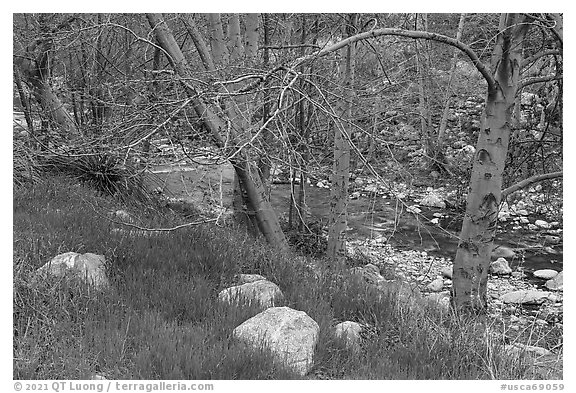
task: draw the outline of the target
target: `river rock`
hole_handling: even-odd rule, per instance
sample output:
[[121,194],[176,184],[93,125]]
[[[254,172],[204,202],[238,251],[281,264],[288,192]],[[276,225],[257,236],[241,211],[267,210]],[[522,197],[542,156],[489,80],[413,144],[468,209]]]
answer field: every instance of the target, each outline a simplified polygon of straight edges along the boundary
[[432,293],[427,296],[426,299],[433,304],[438,306],[444,311],[448,311],[450,308],[450,292],[448,291],[443,291],[445,292],[436,293]]
[[442,276],[447,278],[452,279],[453,275],[453,267],[451,266],[446,266],[442,268],[441,271]]
[[361,276],[367,283],[374,285],[378,285],[379,283],[384,281],[384,277],[380,273],[380,269],[373,264],[368,264],[363,267],[355,267],[350,270],[352,274]]
[[501,257],[494,261],[490,264],[490,270],[492,274],[499,275],[507,275],[512,273],[512,269],[509,267],[508,262],[506,259]]
[[511,273],[512,278],[519,280],[525,278],[526,276],[526,274],[524,272],[520,271],[515,271]]
[[516,256],[516,253],[510,248],[505,246],[497,245],[493,248],[491,255],[493,259],[503,258],[512,259]]
[[278,285],[266,280],[259,280],[253,282],[231,287],[223,290],[218,294],[218,298],[221,302],[233,305],[252,304],[256,304],[263,309],[280,305],[284,301],[284,296]]
[[416,284],[411,284],[405,281],[391,281],[383,280],[377,286],[377,288],[381,294],[381,298],[392,299],[395,297],[397,306],[402,307],[406,306],[411,307],[421,299],[422,295]]
[[232,333],[233,339],[254,349],[268,349],[277,361],[284,364],[303,377],[313,365],[314,350],[318,340],[319,328],[318,324],[304,312],[285,307],[272,307],[249,319],[234,329]]
[[442,278],[437,278],[428,284],[426,288],[431,291],[434,292],[438,292],[442,290],[444,285],[444,282]]
[[438,195],[432,192],[432,193],[427,194],[425,197],[420,200],[420,205],[431,207],[443,208],[443,210],[446,206],[446,205],[443,199]]
[[550,227],[551,227],[549,223],[543,220],[537,220],[533,223],[537,226],[544,229],[550,229]]
[[64,277],[80,281],[86,284],[102,289],[109,287],[109,282],[106,275],[105,262],[105,256],[91,253],[79,254],[75,252],[68,252],[55,256],[52,260],[41,267],[37,271],[37,276],[50,276],[62,278]]
[[537,270],[533,272],[533,275],[538,278],[549,280],[553,279],[554,277],[558,275],[558,272],[554,270],[550,269],[540,269],[542,270]]
[[236,281],[236,285],[242,285],[248,283],[256,282],[257,281],[266,280],[266,278],[261,275],[257,274],[239,274]]
[[536,305],[541,304],[547,299],[551,292],[535,290],[519,290],[504,294],[499,299],[505,303],[522,304],[534,304]]
[[559,273],[555,276],[555,277],[549,280],[545,283],[545,285],[548,289],[556,291],[563,291],[563,271]]
[[116,217],[122,219],[120,220],[131,222],[132,220],[131,215],[125,210],[116,210],[114,214]]
[[362,326],[356,322],[350,321],[346,321],[340,323],[335,326],[334,334],[336,338],[344,343],[346,348],[356,352],[360,351],[360,342],[361,338],[360,334],[362,330]]

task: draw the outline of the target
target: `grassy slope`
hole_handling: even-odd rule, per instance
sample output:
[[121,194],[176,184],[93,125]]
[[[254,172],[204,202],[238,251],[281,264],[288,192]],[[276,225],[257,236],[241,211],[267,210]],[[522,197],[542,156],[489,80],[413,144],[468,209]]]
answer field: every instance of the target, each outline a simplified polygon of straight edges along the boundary
[[[396,292],[380,302],[372,290],[350,279],[345,272],[316,275],[289,256],[282,256],[235,230],[209,225],[187,228],[154,236],[130,236],[111,232],[117,225],[104,218],[107,212],[122,208],[131,211],[142,226],[167,227],[180,224],[183,219],[135,206],[122,206],[112,198],[104,198],[81,186],[54,177],[32,188],[14,191],[14,379],[69,379],[88,378],[96,372],[112,379],[284,379],[295,377],[273,363],[266,353],[249,353],[235,347],[229,338],[233,329],[258,311],[251,309],[238,310],[223,307],[216,302],[217,292],[226,287],[237,273],[260,273],[279,285],[285,294],[287,306],[307,312],[320,326],[320,337],[316,352],[315,370],[332,378],[361,379],[446,379],[523,378],[526,366],[506,361],[499,354],[499,345],[485,340],[473,323],[458,321],[429,308],[399,305]],[[105,254],[114,291],[99,294],[79,285],[54,282],[31,285],[31,273],[56,255],[68,251]],[[331,328],[337,321],[352,320],[372,325],[360,354],[351,354],[333,339]]]

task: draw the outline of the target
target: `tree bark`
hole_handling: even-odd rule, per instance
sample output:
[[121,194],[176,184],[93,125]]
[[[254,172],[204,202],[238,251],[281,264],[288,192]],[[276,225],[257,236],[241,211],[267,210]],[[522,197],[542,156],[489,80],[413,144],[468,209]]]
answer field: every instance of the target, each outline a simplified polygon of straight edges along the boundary
[[[239,145],[238,136],[234,127],[228,127],[226,122],[217,116],[211,108],[203,102],[197,90],[188,82],[192,77],[189,66],[171,32],[160,14],[147,14],[148,21],[154,32],[159,43],[168,54],[171,64],[180,78],[182,84],[191,100],[195,111],[202,120],[206,128],[210,131],[219,147],[224,148],[224,137],[229,131],[231,145]],[[246,189],[248,199],[255,212],[258,226],[268,243],[281,250],[288,250],[288,244],[271,204],[266,198],[266,192],[259,175],[257,166],[246,150],[242,149],[234,158],[230,160],[240,180]]]
[[[337,121],[334,139],[334,158],[330,204],[330,216],[328,226],[328,239],[327,254],[330,264],[334,267],[342,267],[345,261],[348,193],[350,159],[349,126],[345,126],[343,121]],[[351,106],[350,101],[353,96],[353,90],[355,63],[355,45],[348,45],[343,51],[342,77],[343,93],[344,99],[340,102],[342,117],[348,121],[351,121]],[[348,37],[353,33],[357,15],[350,14],[344,31]]]
[[513,107],[519,80],[520,67],[522,63],[522,46],[527,27],[521,21],[518,14],[503,14],[501,18],[500,29],[492,56],[492,67],[495,73],[496,86],[488,90],[472,171],[465,215],[454,265],[452,295],[454,304],[457,309],[475,312],[484,312],[487,304],[486,295],[490,260],[497,223],[497,216],[501,198],[502,179],[510,136]]

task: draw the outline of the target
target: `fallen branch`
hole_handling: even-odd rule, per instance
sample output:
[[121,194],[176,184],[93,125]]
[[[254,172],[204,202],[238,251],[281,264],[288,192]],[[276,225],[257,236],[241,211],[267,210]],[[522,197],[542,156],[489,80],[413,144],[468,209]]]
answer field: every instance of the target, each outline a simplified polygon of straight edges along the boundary
[[215,218],[207,219],[186,223],[172,227],[166,228],[149,228],[140,226],[127,222],[114,220],[98,212],[95,206],[90,202],[84,198],[80,197],[83,201],[89,205],[97,216],[118,225],[123,225],[137,229],[141,231],[152,232],[169,232],[188,227],[193,226],[200,225],[212,222],[217,222],[221,216],[221,213]]
[[537,175],[530,177],[515,184],[503,190],[501,196],[502,201],[510,194],[528,186],[534,183],[539,182],[545,180],[557,178],[563,176],[563,171],[558,171],[560,172],[555,172]]

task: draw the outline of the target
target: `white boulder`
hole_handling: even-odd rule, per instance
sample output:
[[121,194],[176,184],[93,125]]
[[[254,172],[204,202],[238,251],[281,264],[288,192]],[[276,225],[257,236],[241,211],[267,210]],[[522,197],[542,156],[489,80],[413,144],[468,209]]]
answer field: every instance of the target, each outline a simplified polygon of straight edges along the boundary
[[109,282],[106,275],[105,264],[105,256],[91,253],[80,254],[73,252],[68,252],[63,254],[58,255],[37,270],[37,276],[50,276],[63,278],[65,277],[78,280],[84,283],[101,289],[109,287]]
[[232,338],[254,349],[268,349],[271,353],[275,360],[285,365],[300,375],[305,375],[311,368],[313,364],[313,356],[319,333],[319,325],[304,312],[285,307],[272,307],[249,319],[234,329],[232,333]]

